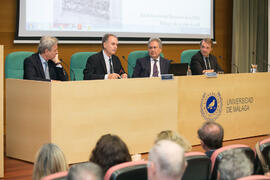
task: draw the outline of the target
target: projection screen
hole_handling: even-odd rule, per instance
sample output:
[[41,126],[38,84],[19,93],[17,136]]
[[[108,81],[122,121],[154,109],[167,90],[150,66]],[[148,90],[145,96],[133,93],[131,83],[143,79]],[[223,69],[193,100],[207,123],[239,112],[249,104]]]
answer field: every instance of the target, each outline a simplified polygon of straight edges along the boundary
[[112,33],[118,36],[120,42],[127,43],[141,43],[146,41],[151,37],[160,37],[164,42],[171,43],[191,42],[198,41],[203,38],[209,37],[214,39],[214,0],[156,0],[45,0],[18,0],[17,25],[17,31],[14,43],[30,43],[41,38],[41,36],[46,35],[56,36],[64,43],[96,43],[100,42],[102,36],[106,33]]

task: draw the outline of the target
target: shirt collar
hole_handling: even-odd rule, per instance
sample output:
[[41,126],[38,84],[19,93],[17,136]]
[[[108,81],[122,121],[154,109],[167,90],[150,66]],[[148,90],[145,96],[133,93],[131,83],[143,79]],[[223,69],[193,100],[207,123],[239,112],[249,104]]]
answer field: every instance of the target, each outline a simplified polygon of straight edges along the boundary
[[158,63],[160,60],[160,56],[156,59],[152,59],[154,58],[150,57],[150,60],[154,62],[154,60],[157,60]]
[[104,51],[103,49],[102,51],[105,61],[110,61],[108,60],[112,57],[107,56],[105,52]]
[[39,54],[40,59],[42,64],[46,62],[47,64],[47,61]]

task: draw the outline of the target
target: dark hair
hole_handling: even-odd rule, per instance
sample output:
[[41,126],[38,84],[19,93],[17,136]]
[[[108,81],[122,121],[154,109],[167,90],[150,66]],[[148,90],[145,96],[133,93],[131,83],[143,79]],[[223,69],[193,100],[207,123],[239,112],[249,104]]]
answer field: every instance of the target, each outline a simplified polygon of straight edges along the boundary
[[129,151],[126,145],[118,136],[109,134],[108,134],[101,136],[92,152],[90,159],[90,161],[95,163],[99,165],[103,170],[104,173],[111,167],[117,164],[119,164],[125,162],[131,161],[131,157],[129,153]]
[[209,38],[204,38],[206,39],[202,39],[200,43],[200,47],[201,46],[203,42],[204,42],[211,45],[211,49],[213,46],[213,41]]
[[108,34],[110,33],[106,34],[105,34],[102,39],[102,47],[104,50],[104,43],[108,41],[109,37],[113,36],[114,37],[118,39],[116,35],[112,34]]
[[[207,122],[203,124],[203,125],[197,132],[199,137],[208,148],[212,149],[216,149],[222,147],[223,139],[224,135],[224,131],[222,126],[219,124],[213,121],[207,121]],[[216,128],[217,126],[218,130]]]

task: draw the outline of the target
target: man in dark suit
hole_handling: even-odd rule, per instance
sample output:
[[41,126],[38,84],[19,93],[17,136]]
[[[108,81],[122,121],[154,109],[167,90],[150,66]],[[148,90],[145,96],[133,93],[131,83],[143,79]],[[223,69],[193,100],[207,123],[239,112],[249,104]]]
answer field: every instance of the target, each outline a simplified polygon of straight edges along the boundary
[[105,34],[102,40],[102,42],[103,50],[100,52],[89,57],[87,61],[86,66],[83,72],[84,74],[84,80],[107,79],[114,79],[127,78],[127,75],[124,70],[119,59],[115,54],[117,50],[118,43],[118,39],[115,35],[111,34]]
[[148,42],[148,53],[149,55],[143,58],[141,58],[137,59],[133,74],[133,77],[157,77],[162,75],[160,74],[168,74],[169,69],[170,65],[170,61],[160,56],[160,54],[162,50],[162,43],[160,39],[158,38],[150,38],[150,40]]
[[223,72],[222,68],[219,65],[217,61],[216,57],[211,54],[210,54],[212,50],[213,44],[212,40],[208,38],[204,39],[200,42],[200,51],[194,55],[191,59],[190,68],[193,76],[194,75],[199,75],[203,74],[207,72]]
[[36,53],[28,57],[24,60],[24,79],[35,80],[47,81],[54,80],[58,80],[63,81],[67,80],[65,76],[65,73],[61,64],[61,62],[58,58],[58,44],[57,46],[58,41],[55,37],[45,36],[43,36],[40,40],[40,42],[38,48],[38,53]]

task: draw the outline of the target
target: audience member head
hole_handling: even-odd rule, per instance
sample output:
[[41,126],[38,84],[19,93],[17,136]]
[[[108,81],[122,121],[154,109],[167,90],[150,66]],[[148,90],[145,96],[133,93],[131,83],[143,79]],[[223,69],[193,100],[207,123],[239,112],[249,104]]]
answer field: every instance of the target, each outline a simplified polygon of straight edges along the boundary
[[204,38],[206,39],[202,39],[200,43],[200,50],[202,55],[206,57],[208,57],[211,52],[213,48],[213,43],[211,39],[209,38]]
[[49,143],[51,144],[45,144],[41,147],[36,156],[36,161],[35,159],[33,174],[32,179],[35,180],[40,180],[42,177],[59,172],[66,171],[68,170],[68,165],[66,161],[66,159],[63,153],[59,147],[57,145],[53,144]]
[[43,36],[42,38],[41,36],[40,42],[38,46],[38,51],[42,56],[45,60],[47,60],[55,58],[55,57],[58,53],[58,44],[57,46],[58,41],[57,38],[49,36]]
[[129,153],[129,151],[126,145],[118,136],[109,134],[106,134],[101,137],[96,144],[96,145],[92,152],[90,159],[90,161],[95,163],[99,165],[103,170],[104,174],[111,167],[117,164],[119,164],[125,162],[131,161],[131,157]]
[[206,121],[198,131],[198,135],[200,140],[203,147],[206,151],[217,149],[221,147],[223,142],[224,132],[223,127],[219,124],[213,121]]
[[249,176],[253,174],[253,170],[254,166],[250,159],[246,156],[245,152],[240,149],[233,149],[225,152],[224,151],[224,155],[220,162],[218,169],[219,175],[219,180],[234,180],[242,177]]
[[154,59],[157,59],[159,57],[162,50],[162,41],[158,38],[150,38],[148,42],[148,52],[150,57]]
[[184,173],[186,165],[186,162],[184,156],[184,149],[176,143],[172,141],[166,140],[161,140],[157,142],[149,152],[148,167],[147,171],[148,175],[148,180],[177,180],[181,179]]
[[104,51],[106,55],[110,57],[116,53],[118,45],[118,39],[116,35],[110,34],[105,34],[102,39],[102,46]]
[[185,152],[187,152],[191,151],[192,148],[189,142],[184,137],[180,135],[176,132],[171,130],[165,130],[167,131],[162,131],[157,135],[157,139],[155,140],[155,144],[156,143],[161,140],[170,140],[178,144],[183,148]]
[[83,163],[72,165],[68,173],[67,180],[102,180],[103,178],[103,172],[101,168],[97,165],[95,163],[89,162],[85,162],[87,163]]

